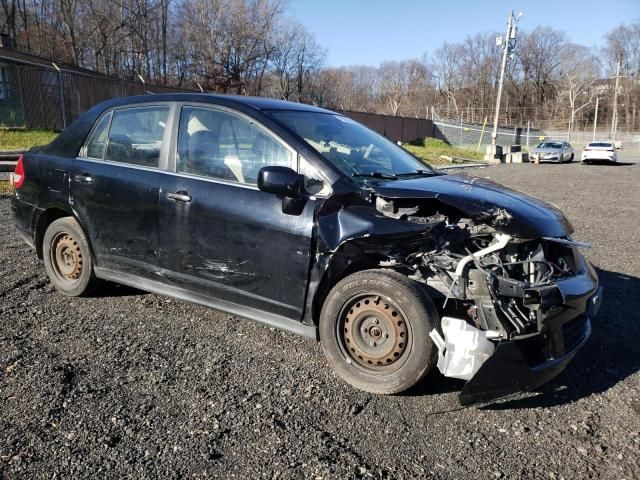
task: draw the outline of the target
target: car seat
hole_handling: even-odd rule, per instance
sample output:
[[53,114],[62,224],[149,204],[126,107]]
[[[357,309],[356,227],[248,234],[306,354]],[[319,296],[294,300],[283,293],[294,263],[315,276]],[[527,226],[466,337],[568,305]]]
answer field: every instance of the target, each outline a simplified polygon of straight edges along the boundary
[[133,152],[132,143],[129,137],[123,134],[112,134],[109,138],[105,159],[118,162],[123,162],[127,163],[131,161]]
[[219,146],[217,137],[213,132],[206,130],[201,130],[193,133],[189,138],[187,152],[187,163],[189,172],[197,174],[219,176],[215,173],[220,169],[215,167],[216,161],[219,155]]

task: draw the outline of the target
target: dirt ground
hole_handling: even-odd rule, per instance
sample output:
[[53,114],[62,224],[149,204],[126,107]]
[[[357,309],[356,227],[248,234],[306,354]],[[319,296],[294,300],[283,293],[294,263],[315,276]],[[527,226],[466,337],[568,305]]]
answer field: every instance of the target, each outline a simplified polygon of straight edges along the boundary
[[563,374],[538,391],[482,407],[460,408],[456,397],[463,383],[433,373],[417,389],[400,396],[377,396],[357,391],[340,381],[330,369],[318,344],[205,308],[115,285],[90,298],[68,299],[56,293],[47,280],[42,264],[15,234],[9,212],[9,198],[0,197],[0,478],[469,478],[640,479],[640,372],[640,165],[591,166],[569,165],[509,165],[469,170],[471,174],[483,176],[548,200],[562,208],[576,229],[575,239],[594,243],[586,255],[596,265],[606,293],[600,314],[593,322],[593,337]]

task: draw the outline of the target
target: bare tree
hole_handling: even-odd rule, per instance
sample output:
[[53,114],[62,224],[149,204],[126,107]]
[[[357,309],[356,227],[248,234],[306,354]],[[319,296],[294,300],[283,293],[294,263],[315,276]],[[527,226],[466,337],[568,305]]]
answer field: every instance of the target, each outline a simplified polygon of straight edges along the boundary
[[571,135],[574,127],[576,115],[579,111],[591,104],[593,96],[592,85],[598,77],[599,71],[599,66],[595,58],[586,47],[580,45],[570,44],[564,48],[562,53],[561,74],[561,81],[559,84],[560,94],[560,98],[566,98],[569,108],[569,115],[568,138],[571,139]]
[[434,67],[439,83],[439,90],[446,96],[447,102],[447,111],[448,113],[452,102],[456,117],[459,113],[458,103],[456,96],[462,85],[463,77],[461,74],[461,65],[462,49],[460,44],[452,44],[445,42],[435,53],[435,60]]
[[617,64],[620,63],[622,70],[621,86],[623,98],[623,116],[626,127],[631,130],[636,128],[640,119],[636,112],[640,102],[640,19],[628,25],[620,25],[610,32],[606,37],[603,50],[607,63],[606,67],[609,74],[615,74]]

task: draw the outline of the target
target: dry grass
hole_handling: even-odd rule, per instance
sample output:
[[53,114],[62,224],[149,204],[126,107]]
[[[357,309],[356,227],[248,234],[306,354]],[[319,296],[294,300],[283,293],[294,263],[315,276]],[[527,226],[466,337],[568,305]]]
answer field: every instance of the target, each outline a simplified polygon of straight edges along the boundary
[[0,151],[5,150],[26,150],[32,147],[44,145],[50,143],[58,134],[55,132],[47,130],[0,130]]
[[439,157],[444,156],[460,158],[466,161],[472,162],[483,161],[483,154],[478,152],[456,148],[440,140],[432,138],[426,138],[420,142],[413,142],[410,144],[403,144],[403,147],[417,156],[423,159],[428,163],[434,165],[443,165],[451,163]]
[[11,185],[9,181],[5,180],[0,180],[0,196],[5,196],[12,195],[14,190],[12,185]]

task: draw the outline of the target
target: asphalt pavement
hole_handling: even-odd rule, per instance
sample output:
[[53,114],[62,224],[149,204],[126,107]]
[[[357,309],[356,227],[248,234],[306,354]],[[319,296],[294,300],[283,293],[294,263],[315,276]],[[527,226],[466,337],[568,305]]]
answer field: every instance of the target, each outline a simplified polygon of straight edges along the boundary
[[457,478],[640,479],[640,283],[640,165],[586,166],[576,163],[562,165],[504,165],[466,170],[543,198],[561,207],[576,229],[575,238],[594,244],[585,254],[596,266],[606,293],[600,314],[593,322],[593,337],[563,374],[537,391],[481,407],[460,407],[456,398],[463,384],[434,372],[416,389],[399,396],[376,396],[352,389],[331,371],[318,344],[199,306],[113,285],[94,297],[69,299],[56,293],[48,281],[42,263],[17,236],[10,219],[8,197],[0,199],[0,479],[27,478]]

